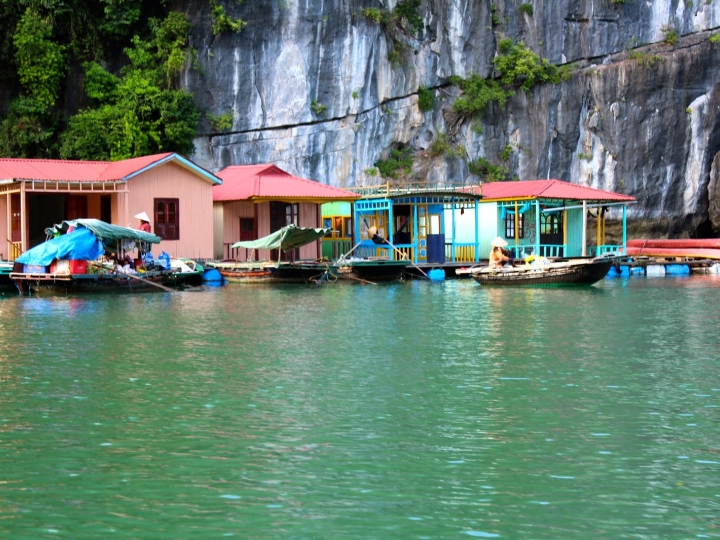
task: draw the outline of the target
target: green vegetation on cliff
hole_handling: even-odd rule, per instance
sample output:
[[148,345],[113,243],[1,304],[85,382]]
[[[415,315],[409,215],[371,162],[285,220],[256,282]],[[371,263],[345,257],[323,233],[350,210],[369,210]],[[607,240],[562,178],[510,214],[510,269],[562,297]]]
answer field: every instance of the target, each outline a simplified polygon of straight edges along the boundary
[[[180,89],[179,76],[196,58],[188,43],[190,24],[182,13],[170,11],[166,1],[146,0],[23,0],[0,3],[0,85],[9,99],[0,110],[0,155],[4,157],[36,157],[96,160],[119,159],[160,152],[175,151],[188,155],[192,153],[200,115],[191,95]],[[214,33],[243,30],[244,21],[230,18],[213,0],[208,0]]]

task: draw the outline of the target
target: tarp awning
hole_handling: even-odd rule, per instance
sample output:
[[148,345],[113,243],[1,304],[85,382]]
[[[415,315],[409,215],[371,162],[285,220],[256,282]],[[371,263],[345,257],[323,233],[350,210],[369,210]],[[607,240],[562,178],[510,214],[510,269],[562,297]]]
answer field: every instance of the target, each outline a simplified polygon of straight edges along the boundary
[[46,234],[51,235],[58,233],[65,233],[71,226],[75,228],[85,228],[90,230],[95,236],[106,244],[112,241],[122,241],[126,240],[135,241],[139,241],[156,244],[161,242],[161,238],[156,235],[142,231],[111,224],[105,222],[100,220],[87,218],[87,219],[66,220],[45,230]]
[[17,258],[16,262],[28,265],[48,266],[55,259],[88,260],[94,260],[104,253],[103,243],[95,236],[91,230],[83,228],[79,228],[69,233],[49,240],[23,253]]
[[288,250],[295,249],[310,243],[322,237],[331,232],[332,228],[303,228],[293,225],[289,225],[269,235],[254,241],[243,241],[237,242],[230,247],[235,248],[239,248],[270,250],[277,249]]

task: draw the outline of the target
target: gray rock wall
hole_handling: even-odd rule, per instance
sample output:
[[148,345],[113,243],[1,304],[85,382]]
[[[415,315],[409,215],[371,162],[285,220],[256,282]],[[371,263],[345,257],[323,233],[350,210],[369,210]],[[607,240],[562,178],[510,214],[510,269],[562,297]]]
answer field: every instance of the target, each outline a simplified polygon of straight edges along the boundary
[[[423,0],[420,11],[426,27],[414,37],[396,28],[388,31],[359,14],[362,7],[380,7],[380,3],[361,0],[226,2],[226,12],[249,23],[241,33],[212,36],[207,0],[175,1],[195,24],[191,38],[201,70],[187,69],[183,83],[194,94],[201,109],[209,115],[233,114],[233,128],[216,134],[203,122],[193,158],[214,172],[232,164],[271,162],[290,172],[341,188],[384,181],[372,173],[374,164],[398,144],[410,144],[417,152],[413,171],[418,180],[477,183],[480,179],[468,173],[467,161],[481,156],[499,164],[499,153],[510,144],[514,151],[506,164],[516,179],[554,178],[635,195],[639,203],[628,210],[631,219],[662,223],[666,233],[677,235],[720,229],[710,190],[712,162],[720,150],[718,48],[707,39],[720,29],[720,3],[716,0],[624,0],[533,0],[533,16],[522,12],[518,0],[493,2],[473,0]],[[459,91],[445,82],[451,74],[491,76],[497,40],[505,36],[524,41],[531,49],[557,64],[573,63],[573,78],[561,84],[535,87],[530,95],[519,91],[504,110],[491,106],[483,120],[482,134],[452,114],[452,104]],[[466,149],[467,157],[432,157],[426,151],[439,134],[449,134],[452,143]],[[436,90],[435,110],[423,113],[417,108],[417,92],[421,85]],[[669,30],[677,31],[680,39],[672,47],[663,43]],[[629,51],[641,52],[652,62],[629,58]],[[398,50],[399,61],[390,62],[388,52]],[[396,5],[382,1],[386,9]]]

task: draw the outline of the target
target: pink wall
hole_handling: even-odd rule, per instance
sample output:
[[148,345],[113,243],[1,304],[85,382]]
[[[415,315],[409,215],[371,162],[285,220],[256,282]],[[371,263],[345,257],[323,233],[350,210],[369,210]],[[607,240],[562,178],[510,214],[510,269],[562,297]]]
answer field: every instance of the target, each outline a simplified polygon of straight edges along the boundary
[[[256,218],[257,238],[263,237],[270,234],[270,202],[253,203],[248,201],[231,201],[223,204],[223,242],[231,244],[237,242],[240,237],[239,218],[243,217]],[[299,227],[319,227],[319,205],[315,203],[299,203]],[[321,254],[318,241],[300,248],[300,259],[317,259]],[[256,260],[267,260],[270,256],[270,251],[260,250],[250,254]],[[239,249],[237,253],[237,260],[246,261],[246,249]]]
[[10,247],[7,240],[10,236],[7,225],[7,200],[8,196],[5,194],[0,195],[0,239],[2,239],[0,252],[4,261],[9,259]]
[[[162,165],[154,167],[128,181],[128,194],[127,215],[125,216],[122,202],[118,203],[120,217],[119,224],[125,226],[129,223],[136,229],[140,222],[132,216],[144,211],[153,221],[154,215],[154,198],[179,198],[179,209],[180,239],[176,241],[162,241],[159,246],[153,248],[153,252],[165,251],[174,257],[184,257],[204,259],[213,259],[213,217],[212,184],[202,178],[195,173],[173,162],[169,162]],[[123,197],[117,197],[121,202]]]

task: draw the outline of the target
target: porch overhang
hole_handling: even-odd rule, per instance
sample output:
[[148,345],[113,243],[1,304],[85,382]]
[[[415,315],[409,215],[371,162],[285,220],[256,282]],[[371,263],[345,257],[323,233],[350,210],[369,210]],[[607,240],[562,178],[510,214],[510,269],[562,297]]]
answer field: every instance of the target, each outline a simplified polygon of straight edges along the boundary
[[124,181],[103,181],[99,182],[89,181],[70,181],[48,180],[2,180],[0,183],[0,194],[4,194],[19,193],[23,191],[26,193],[81,193],[85,194],[96,193],[127,193],[127,183]]

